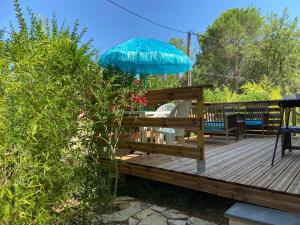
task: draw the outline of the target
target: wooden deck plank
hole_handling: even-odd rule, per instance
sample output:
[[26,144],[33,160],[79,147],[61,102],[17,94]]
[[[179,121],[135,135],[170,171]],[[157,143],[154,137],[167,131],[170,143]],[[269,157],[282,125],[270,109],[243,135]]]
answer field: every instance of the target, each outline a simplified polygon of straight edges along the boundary
[[[215,140],[217,138],[213,138],[205,141],[205,153],[207,158],[211,158],[214,156],[222,154],[236,151],[236,149],[241,148],[242,148],[243,145],[246,145],[251,143],[255,143],[260,139],[254,138],[250,138],[242,139],[237,142],[233,142],[229,144],[226,144],[224,138]],[[186,143],[188,145],[194,145],[195,147],[195,141],[188,140]]]
[[[300,153],[296,158],[290,165],[287,169],[282,172],[280,176],[277,177],[277,178],[268,188],[275,190],[282,191],[286,191],[286,190],[294,180],[300,170]],[[288,157],[287,155],[286,157]]]
[[134,162],[130,161],[128,162],[135,163],[142,165],[154,166],[158,166],[162,164],[170,161],[170,156],[154,154],[150,154],[152,155],[142,156],[141,156]]
[[[230,147],[232,146],[226,145],[218,148],[218,150],[223,152],[223,154],[215,151],[209,151],[206,153],[208,159],[206,160],[207,168],[214,168],[217,163],[223,166],[225,161],[230,164],[230,161],[238,155],[241,155],[240,150],[244,147],[240,145],[242,144],[236,144],[232,145],[237,147],[235,148]],[[158,164],[157,166],[158,168],[162,168],[170,170],[181,171],[193,173],[197,172],[196,167],[196,161],[191,159],[183,158],[176,157],[175,160],[170,157],[170,161],[163,164]],[[150,165],[147,158],[143,158],[141,162],[139,162],[145,165]],[[248,140],[247,139],[246,144],[252,144],[254,140]],[[254,148],[260,145],[260,143],[256,143],[256,144],[251,146]]]
[[193,173],[197,172],[197,167],[196,160],[190,160],[188,161],[187,161],[181,164],[174,169],[174,171],[177,171],[182,172],[186,171],[186,168],[190,168],[189,171],[185,172],[188,173]]
[[[268,163],[262,164],[257,167],[253,170],[251,172],[235,181],[236,182],[247,185],[253,184],[256,180],[262,176],[271,169],[272,169],[271,163],[271,159]],[[279,161],[281,163],[283,162],[284,164],[285,159],[283,159]],[[278,163],[278,161],[275,165],[275,167],[277,163]]]
[[[221,179],[223,179],[227,181],[235,182],[237,180],[252,173],[255,169],[271,162],[273,154],[273,153],[269,151],[257,160],[252,162],[250,162],[246,165],[233,173],[229,174],[226,176]],[[281,154],[277,154],[278,156]]]
[[257,154],[257,148],[263,144],[260,142],[256,142],[258,143],[251,144],[244,146],[241,147],[243,148],[236,148],[238,149],[230,154],[224,154],[220,155],[220,160],[208,159],[207,161],[215,160],[211,163],[207,166],[207,170],[205,173],[206,176],[210,176],[216,173],[222,169],[230,168],[231,167],[237,163],[244,160],[248,157],[254,154]]
[[175,170],[186,164],[190,164],[192,161],[196,161],[195,160],[184,158],[179,158],[175,159],[171,159],[170,162],[159,167],[160,168],[166,169],[169,170]]
[[295,154],[290,154],[286,156],[281,160],[281,161],[272,167],[266,172],[252,183],[251,184],[251,185],[261,187],[267,187],[277,179],[290,165],[297,157],[297,155]]
[[[235,173],[244,168],[246,168],[250,165],[269,155],[269,151],[265,149],[260,152],[253,152],[249,157],[245,157],[245,158],[229,166],[222,168],[208,176],[213,177],[217,179],[223,179],[227,180],[224,177]],[[270,146],[271,145],[267,145],[266,148]]]
[[[231,154],[229,153],[238,151],[243,148],[243,146],[256,143],[257,142],[256,139],[249,138],[247,139],[243,139],[237,142],[232,143],[227,145],[226,144],[222,146],[215,147],[214,148],[212,144],[210,149],[206,153],[207,158],[210,159],[215,160],[219,157],[224,154]],[[212,159],[214,158],[212,157],[218,157],[216,158]],[[207,150],[207,148],[204,149]]]
[[[241,148],[237,148],[232,151],[228,154],[228,153],[218,155],[218,157],[208,157],[207,161],[206,162],[206,171],[201,175],[215,178],[219,178],[217,177],[220,172],[224,172],[227,168],[228,169],[232,168],[232,165],[234,165],[238,164],[242,162],[251,156],[256,156],[256,148],[262,144],[260,143],[256,143],[255,145],[251,143],[251,148],[249,147],[248,146],[247,151],[245,154],[244,151],[245,146],[241,146]],[[196,167],[196,163],[193,163],[193,164],[182,167],[176,171],[180,171],[188,173],[197,173]],[[262,151],[263,153],[266,151]]]
[[298,172],[297,176],[295,178],[292,183],[287,190],[287,192],[295,194],[299,194],[300,196],[300,172]]
[[[255,181],[256,179],[262,175],[271,168],[271,163],[273,155],[273,148],[271,148],[270,151],[270,158],[265,161],[261,163],[257,164],[257,166],[252,168],[247,171],[245,171],[245,173],[239,177],[233,180],[232,181],[248,185]],[[278,150],[277,153],[275,156],[275,164],[279,162],[281,159],[281,154]]]

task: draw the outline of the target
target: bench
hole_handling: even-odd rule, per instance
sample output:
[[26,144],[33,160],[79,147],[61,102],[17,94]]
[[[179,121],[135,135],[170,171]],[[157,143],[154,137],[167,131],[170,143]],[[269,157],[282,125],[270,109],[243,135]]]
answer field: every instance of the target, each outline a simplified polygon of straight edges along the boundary
[[300,225],[300,214],[298,213],[288,212],[254,205],[242,203],[236,203],[225,212],[225,217],[229,218],[229,225]]
[[231,133],[235,136],[235,140],[238,141],[237,122],[238,114],[234,112],[228,112],[223,105],[211,105],[209,106],[205,106],[204,109],[204,133],[207,134],[223,134],[227,137],[226,138],[227,143],[229,140],[229,136]]

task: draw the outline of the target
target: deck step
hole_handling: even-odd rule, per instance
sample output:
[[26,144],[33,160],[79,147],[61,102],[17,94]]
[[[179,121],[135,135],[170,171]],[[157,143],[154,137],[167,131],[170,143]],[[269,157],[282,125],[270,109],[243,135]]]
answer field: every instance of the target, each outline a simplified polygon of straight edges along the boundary
[[257,206],[249,204],[241,203],[236,203],[225,212],[225,216],[229,219],[229,225],[300,225],[300,213],[296,213],[283,211],[274,209]]

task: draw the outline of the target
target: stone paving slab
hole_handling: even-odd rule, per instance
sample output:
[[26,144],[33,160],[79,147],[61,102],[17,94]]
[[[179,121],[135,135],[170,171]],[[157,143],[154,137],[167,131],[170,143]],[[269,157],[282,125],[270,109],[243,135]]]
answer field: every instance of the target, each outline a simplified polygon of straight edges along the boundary
[[116,211],[112,213],[108,214],[104,214],[100,216],[98,221],[94,220],[93,225],[104,223],[108,225],[115,225],[119,224],[126,225],[217,225],[213,223],[199,218],[191,217],[180,211],[156,205],[149,204],[145,202],[138,200],[128,196],[123,196],[115,198],[112,204],[116,206]]

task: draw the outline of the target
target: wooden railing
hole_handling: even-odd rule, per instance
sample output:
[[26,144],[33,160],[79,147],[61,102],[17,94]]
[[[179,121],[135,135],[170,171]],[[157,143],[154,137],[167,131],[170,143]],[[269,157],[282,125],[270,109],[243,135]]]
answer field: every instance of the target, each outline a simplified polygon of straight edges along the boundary
[[[280,113],[280,109],[278,105],[278,100],[270,100],[266,101],[257,101],[239,102],[217,103],[211,103],[205,102],[203,106],[223,106],[225,113],[239,113],[242,117],[246,113],[250,114],[249,110],[257,108],[264,108],[265,113],[267,117],[267,122],[264,128],[267,134],[272,135],[276,134],[279,125]],[[291,123],[294,124],[300,119],[299,114],[293,108],[291,115]],[[246,130],[247,134],[261,134],[262,130],[258,127],[251,128],[251,127]],[[194,115],[196,114],[196,104],[194,103],[192,107],[192,111],[191,114]],[[252,112],[253,117],[257,116],[257,112]]]
[[131,151],[140,151],[150,153],[154,153],[191,158],[197,160],[197,170],[200,172],[205,170],[204,134],[203,121],[203,111],[204,107],[203,90],[205,88],[211,87],[209,84],[200,86],[177,88],[173,88],[160,90],[148,91],[146,95],[148,101],[148,105],[152,107],[176,100],[195,100],[194,117],[182,118],[160,118],[124,117],[121,123],[121,126],[134,127],[153,127],[176,128],[192,128],[197,130],[197,147],[188,147],[184,146],[149,143],[130,141],[119,141],[118,148],[127,149]]

